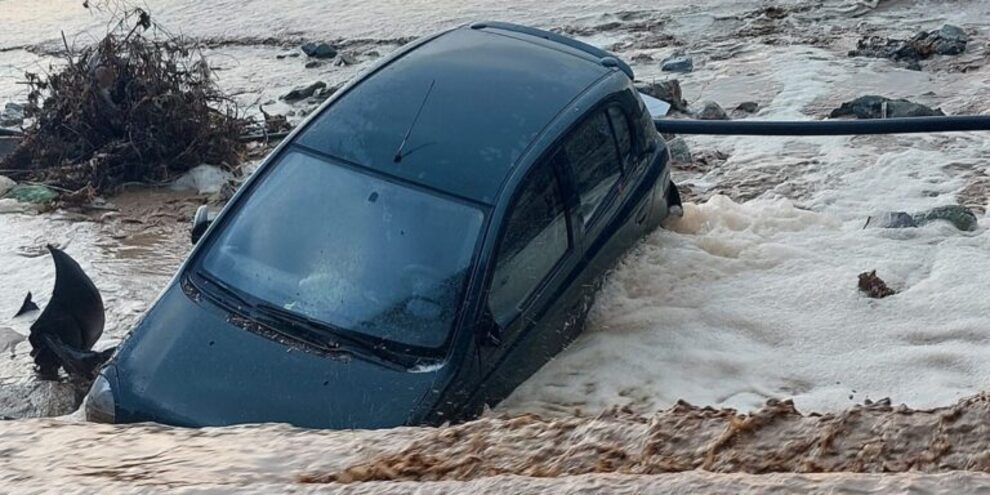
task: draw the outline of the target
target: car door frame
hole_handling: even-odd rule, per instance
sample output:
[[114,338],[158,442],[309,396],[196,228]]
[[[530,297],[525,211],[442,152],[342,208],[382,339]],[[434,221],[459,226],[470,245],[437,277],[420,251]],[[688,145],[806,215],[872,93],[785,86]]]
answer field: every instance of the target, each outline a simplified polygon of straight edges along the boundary
[[[562,299],[571,317],[564,323],[564,329],[558,331],[561,335],[553,353],[539,363],[540,367],[579,334],[590,305],[589,290],[577,286],[588,270],[586,255],[586,233],[578,209],[579,200],[572,167],[562,147],[577,128],[598,112],[603,113],[608,121],[612,146],[620,165],[620,176],[590,223],[598,233],[614,221],[614,217],[624,200],[626,165],[618,146],[613,125],[607,111],[609,106],[619,106],[628,119],[629,112],[620,101],[619,95],[611,95],[591,107],[569,125],[527,172],[526,177],[550,159],[561,192],[567,219],[569,242],[569,249],[521,305],[522,309],[515,314],[508,326],[518,325],[511,335],[503,335],[500,343],[485,343],[483,335],[479,341],[478,350],[482,373],[474,399],[470,402],[477,406],[478,401],[491,405],[503,399],[515,386],[503,391],[491,384],[502,365],[520,351],[520,343],[526,339],[528,333],[535,331],[555,303]],[[483,306],[487,305],[499,248],[507,230],[507,226],[525,183],[524,179],[519,181],[498,224],[493,250],[485,271],[480,301]],[[636,147],[636,139],[629,127],[631,144]],[[556,289],[548,293],[552,285]]]

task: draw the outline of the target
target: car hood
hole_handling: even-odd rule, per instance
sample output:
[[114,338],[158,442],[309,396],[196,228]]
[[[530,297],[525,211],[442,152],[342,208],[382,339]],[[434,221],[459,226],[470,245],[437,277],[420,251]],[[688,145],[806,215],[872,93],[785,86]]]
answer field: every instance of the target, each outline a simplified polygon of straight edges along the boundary
[[184,426],[213,426],[243,423],[282,422],[304,427],[329,428],[381,428],[408,424],[427,414],[434,383],[447,366],[424,367],[422,372],[394,368],[350,354],[328,355],[305,351],[257,334],[230,323],[228,314],[210,303],[193,301],[174,281],[124,343],[107,370],[114,393],[117,422],[153,421]]

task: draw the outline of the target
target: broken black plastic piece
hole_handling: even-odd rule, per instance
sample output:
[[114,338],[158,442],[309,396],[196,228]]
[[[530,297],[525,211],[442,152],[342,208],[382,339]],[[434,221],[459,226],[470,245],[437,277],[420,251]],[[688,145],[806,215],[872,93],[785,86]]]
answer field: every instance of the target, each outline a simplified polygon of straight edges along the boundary
[[36,311],[40,309],[32,300],[32,293],[28,292],[20,308],[14,316],[15,318],[32,311]]

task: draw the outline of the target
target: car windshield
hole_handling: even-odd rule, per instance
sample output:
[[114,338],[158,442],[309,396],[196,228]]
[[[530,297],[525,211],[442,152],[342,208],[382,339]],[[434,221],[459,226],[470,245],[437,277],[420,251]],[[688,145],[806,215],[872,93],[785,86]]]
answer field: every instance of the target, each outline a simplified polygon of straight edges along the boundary
[[405,345],[420,347],[440,347],[446,340],[455,320],[483,219],[483,211],[464,203],[389,181],[297,151],[290,151],[266,174],[211,243],[199,266],[210,276],[234,288],[269,303],[335,327]]

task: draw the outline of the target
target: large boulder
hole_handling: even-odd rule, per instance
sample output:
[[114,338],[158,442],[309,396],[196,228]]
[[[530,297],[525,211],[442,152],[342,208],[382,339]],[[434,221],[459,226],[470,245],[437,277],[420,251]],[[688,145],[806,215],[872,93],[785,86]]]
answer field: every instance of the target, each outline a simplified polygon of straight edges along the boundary
[[636,87],[638,91],[663,101],[669,103],[673,109],[682,112],[687,112],[687,102],[684,100],[678,79],[671,79],[663,81],[656,81],[649,83],[637,83]]

